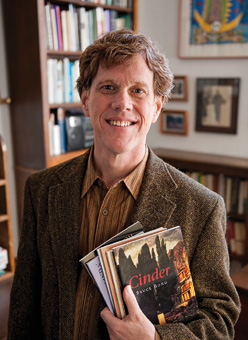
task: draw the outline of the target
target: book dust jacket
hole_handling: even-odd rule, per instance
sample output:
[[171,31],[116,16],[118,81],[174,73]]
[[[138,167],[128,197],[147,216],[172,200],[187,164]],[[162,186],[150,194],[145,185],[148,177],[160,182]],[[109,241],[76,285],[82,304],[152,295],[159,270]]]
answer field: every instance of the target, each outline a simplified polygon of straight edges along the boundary
[[192,279],[180,227],[174,227],[157,234],[145,237],[142,239],[125,244],[125,245],[113,248],[113,252],[119,274],[123,287],[129,284],[131,287],[142,311],[150,320],[153,324],[162,324],[176,322],[187,322],[197,318],[199,311]]

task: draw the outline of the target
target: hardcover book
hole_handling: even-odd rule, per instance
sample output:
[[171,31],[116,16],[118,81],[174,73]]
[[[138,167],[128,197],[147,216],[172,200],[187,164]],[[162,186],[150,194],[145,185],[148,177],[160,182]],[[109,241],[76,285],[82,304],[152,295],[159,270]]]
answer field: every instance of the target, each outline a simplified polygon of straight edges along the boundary
[[190,270],[180,227],[173,228],[164,230],[154,235],[145,236],[141,238],[113,248],[112,250],[120,280],[123,287],[130,285],[142,311],[150,320],[154,324],[162,324],[176,322],[187,322],[197,318],[199,314],[198,306]]

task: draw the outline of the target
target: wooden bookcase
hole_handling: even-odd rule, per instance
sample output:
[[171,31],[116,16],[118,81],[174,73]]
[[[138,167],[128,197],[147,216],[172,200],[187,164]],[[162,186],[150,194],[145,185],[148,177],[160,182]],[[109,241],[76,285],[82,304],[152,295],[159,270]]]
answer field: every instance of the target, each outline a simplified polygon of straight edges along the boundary
[[[71,60],[79,59],[81,51],[76,52],[68,51],[55,51],[47,50],[46,37],[45,12],[46,0],[23,0],[15,1],[3,0],[3,11],[9,82],[10,92],[12,100],[11,107],[11,119],[16,177],[16,182],[18,205],[20,215],[24,184],[28,175],[35,171],[52,166],[81,154],[85,151],[81,150],[62,154],[58,156],[50,156],[49,147],[49,134],[48,123],[51,110],[61,106],[65,109],[80,108],[80,103],[66,103],[49,105],[48,98],[47,73],[47,58],[61,59],[67,57]],[[132,18],[132,28],[137,31],[138,29],[138,0],[133,0],[132,4],[133,8],[125,8],[116,6],[102,5],[87,1],[75,0],[68,1],[62,0],[50,0],[50,4],[56,4],[60,6],[65,6],[72,4],[76,7],[84,7],[87,9],[92,9],[98,7],[105,9],[115,10],[121,14],[130,13]]]
[[[214,176],[222,176],[224,179],[224,183],[227,178],[236,179],[247,181],[248,179],[248,159],[215,155],[175,150],[160,148],[154,148],[153,151],[161,158],[168,163],[181,170],[187,173],[196,172],[202,174],[210,174]],[[245,226],[246,236],[244,242],[244,254],[240,255],[234,254],[230,252],[230,259],[239,262],[242,266],[248,263],[248,202],[246,205],[246,210],[241,214],[232,211],[228,212],[228,220],[235,222],[242,222]],[[246,191],[246,198],[248,195]],[[226,197],[224,194],[224,200]]]
[[4,274],[0,275],[0,298],[1,302],[0,307],[0,339],[6,339],[7,331],[7,323],[9,307],[9,301],[10,291],[12,284],[14,272],[15,265],[13,245],[12,228],[11,220],[10,199],[9,186],[8,175],[7,154],[7,150],[6,146],[0,135],[0,246],[8,251],[8,264]]
[[7,147],[0,135],[0,246],[8,250],[8,265],[6,269],[4,274],[0,276],[0,282],[9,276],[13,275],[14,270],[15,266],[14,253],[13,247],[12,226],[11,218],[10,197],[8,175],[7,152]]

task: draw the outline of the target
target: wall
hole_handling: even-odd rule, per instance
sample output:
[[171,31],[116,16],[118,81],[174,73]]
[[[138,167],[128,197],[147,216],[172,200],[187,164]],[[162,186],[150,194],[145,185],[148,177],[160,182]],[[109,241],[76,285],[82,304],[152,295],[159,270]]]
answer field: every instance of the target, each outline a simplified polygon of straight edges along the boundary
[[[14,166],[13,161],[13,154],[11,137],[10,118],[10,110],[8,105],[4,104],[0,106],[0,133],[5,142],[7,149],[9,176],[10,193],[11,201],[11,212],[13,232],[14,246],[15,255],[17,250],[18,237],[17,214],[17,208],[15,190]],[[4,40],[3,28],[2,11],[2,2],[0,2],[0,89],[2,98],[8,97],[8,85],[6,69],[5,47]]]
[[[187,110],[189,114],[189,132],[188,136],[180,136],[159,133],[159,123],[154,124],[149,133],[147,142],[152,147],[161,147],[215,154],[242,157],[248,158],[248,98],[247,94],[248,88],[248,59],[197,59],[193,60],[179,59],[177,55],[178,27],[178,22],[179,0],[139,0],[139,31],[146,34],[150,35],[152,39],[157,41],[169,60],[171,69],[175,75],[187,75],[189,79],[189,98],[188,102],[172,102],[167,104],[167,109],[183,110]],[[237,77],[241,79],[238,115],[238,127],[236,135],[204,132],[195,132],[196,87],[195,85],[197,77]]]

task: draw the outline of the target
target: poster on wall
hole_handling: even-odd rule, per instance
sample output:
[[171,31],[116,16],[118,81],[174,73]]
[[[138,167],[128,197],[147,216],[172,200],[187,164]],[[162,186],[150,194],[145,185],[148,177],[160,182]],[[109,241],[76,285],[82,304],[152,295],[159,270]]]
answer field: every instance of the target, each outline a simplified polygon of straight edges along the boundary
[[180,58],[248,58],[248,0],[180,0],[179,17],[179,35],[178,54]]

